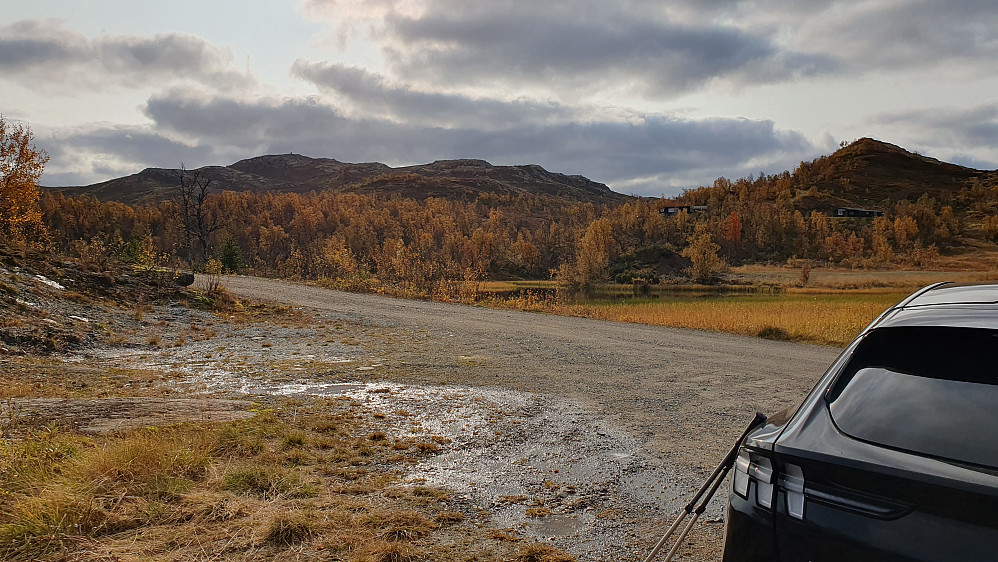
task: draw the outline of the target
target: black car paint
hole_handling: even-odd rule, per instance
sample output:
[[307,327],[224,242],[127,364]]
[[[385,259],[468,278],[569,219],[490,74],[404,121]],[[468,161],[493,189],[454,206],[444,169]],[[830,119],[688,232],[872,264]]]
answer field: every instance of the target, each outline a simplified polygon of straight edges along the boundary
[[[786,494],[778,484],[772,511],[754,503],[755,483],[751,481],[748,500],[731,491],[727,513],[724,562],[784,560],[788,561],[859,560],[908,561],[998,559],[998,474],[868,443],[850,437],[837,428],[829,410],[830,392],[861,341],[876,326],[952,325],[995,328],[998,312],[991,301],[982,302],[981,294],[998,295],[998,286],[986,292],[976,288],[964,291],[977,299],[974,306],[948,307],[948,299],[959,299],[960,288],[938,284],[924,288],[881,315],[837,358],[787,423],[771,423],[750,433],[743,442],[745,449],[769,454],[775,461],[776,474],[784,473],[787,462],[802,467],[805,477],[805,513],[802,521],[787,514]],[[940,286],[945,288],[947,299],[937,295],[919,302],[919,298]]]

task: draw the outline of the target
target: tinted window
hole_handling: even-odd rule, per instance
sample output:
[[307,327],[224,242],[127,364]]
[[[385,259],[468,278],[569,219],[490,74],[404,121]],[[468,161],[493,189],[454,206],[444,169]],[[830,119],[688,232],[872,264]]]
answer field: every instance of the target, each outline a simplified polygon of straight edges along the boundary
[[890,447],[975,465],[998,467],[998,339],[994,330],[910,327],[875,330],[861,343],[829,395],[831,414],[837,426],[850,436]]

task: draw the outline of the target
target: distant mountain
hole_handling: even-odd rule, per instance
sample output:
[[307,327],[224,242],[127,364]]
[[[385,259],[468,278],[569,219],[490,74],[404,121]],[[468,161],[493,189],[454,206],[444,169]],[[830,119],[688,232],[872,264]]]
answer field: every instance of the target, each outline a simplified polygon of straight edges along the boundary
[[[537,165],[509,166],[494,166],[483,160],[441,160],[429,164],[394,168],[381,163],[344,163],[330,158],[315,158],[294,154],[260,156],[240,161],[228,166],[208,166],[193,170],[212,180],[212,190],[265,192],[354,191],[362,193],[393,194],[420,199],[431,197],[472,199],[483,193],[500,194],[530,193],[557,196],[578,201],[605,202],[625,201],[630,197],[611,191],[606,185],[592,181],[582,176],[552,173]],[[177,169],[148,168],[136,174],[81,187],[54,187],[46,188],[67,195],[89,195],[102,200],[113,200],[129,204],[154,203],[174,197],[179,184]]]
[[948,200],[963,188],[969,187],[975,179],[987,184],[998,181],[998,171],[983,171],[945,162],[908,151],[895,145],[869,138],[862,138],[827,156],[822,157],[807,165],[801,166],[792,176],[793,184],[800,194],[799,208],[806,211],[813,210],[829,212],[839,207],[859,207],[882,208],[904,199],[913,201],[925,194],[941,201]]

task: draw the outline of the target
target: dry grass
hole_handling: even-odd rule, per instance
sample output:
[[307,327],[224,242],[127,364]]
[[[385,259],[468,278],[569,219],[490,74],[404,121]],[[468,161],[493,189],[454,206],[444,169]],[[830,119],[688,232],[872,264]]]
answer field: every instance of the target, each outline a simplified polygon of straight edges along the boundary
[[901,300],[908,292],[860,292],[815,294],[751,295],[700,299],[609,302],[558,306],[558,310],[567,314],[616,321],[725,332],[737,334],[843,346],[853,339],[865,326],[887,308]]
[[0,489],[4,490],[0,520],[0,557],[15,560],[57,558],[94,538],[175,519],[170,510],[159,507],[178,500],[199,480],[203,479],[210,465],[211,433],[174,428],[167,430],[144,430],[120,439],[97,442],[77,436],[52,432],[19,441],[5,448],[0,465]]
[[430,451],[414,442],[399,452],[392,444],[405,443],[392,434],[390,420],[375,420],[360,405],[331,398],[265,407],[254,418],[221,424],[181,424],[158,429],[148,428],[120,435],[88,436],[57,430],[22,433],[0,444],[0,560],[133,559],[200,559],[233,558],[248,560],[315,558],[352,561],[389,561],[466,560],[465,552],[476,551],[480,560],[571,560],[558,550],[519,552],[509,538],[494,536],[476,520],[455,509],[446,490],[425,486],[399,486],[399,473]]
[[[940,281],[967,282],[995,281],[998,277],[998,255],[983,253],[966,258],[941,260],[936,271],[887,270],[811,269],[803,286],[800,267],[753,265],[732,268],[730,276],[738,285],[719,287],[664,285],[654,287],[650,292],[659,298],[632,298],[632,287],[617,285],[601,286],[598,291],[613,299],[568,302],[552,296],[553,282],[499,282],[483,284],[483,290],[501,293],[478,303],[491,307],[541,312],[606,320],[715,331],[768,338],[844,346],[864,327],[884,310],[920,287]],[[547,294],[525,292],[503,297],[501,292],[545,287]],[[720,290],[730,296],[710,296]]]
[[[829,268],[815,268],[810,271],[807,287],[821,289],[847,290],[858,289],[888,289],[912,291],[920,287],[940,281],[973,282],[998,279],[998,261],[993,257],[985,257],[982,262],[964,263],[947,262],[948,267],[937,270],[906,270],[900,269],[878,270],[860,270]],[[730,269],[732,278],[744,283],[792,286],[799,284],[800,276],[800,268],[762,265],[749,265]]]
[[284,514],[279,514],[273,517],[268,525],[265,537],[265,543],[279,547],[286,547],[301,543],[316,535],[313,519],[299,513],[291,512]]
[[574,562],[575,558],[568,555],[563,552],[546,545],[538,543],[531,543],[525,545],[518,551],[513,559],[516,562]]

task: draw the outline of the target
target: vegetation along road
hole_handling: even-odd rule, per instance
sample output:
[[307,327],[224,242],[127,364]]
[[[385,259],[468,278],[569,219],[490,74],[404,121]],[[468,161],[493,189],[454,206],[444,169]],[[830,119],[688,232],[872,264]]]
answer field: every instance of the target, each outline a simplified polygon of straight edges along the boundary
[[272,299],[363,326],[383,365],[375,375],[397,383],[429,385],[438,384],[495,388],[557,396],[567,400],[595,419],[606,421],[633,437],[643,456],[688,476],[686,486],[704,477],[756,410],[771,414],[799,402],[839,351],[835,348],[715,333],[482,308],[455,304],[407,300],[340,292],[261,278],[231,277],[224,280],[229,290],[241,297]]

